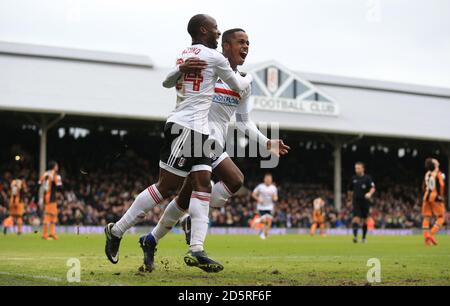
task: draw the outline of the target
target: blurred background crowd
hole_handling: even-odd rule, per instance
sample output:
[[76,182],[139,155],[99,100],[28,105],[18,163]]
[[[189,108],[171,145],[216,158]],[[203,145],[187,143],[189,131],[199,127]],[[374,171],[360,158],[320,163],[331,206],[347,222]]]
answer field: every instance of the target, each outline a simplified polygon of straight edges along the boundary
[[[136,156],[131,152],[106,169],[92,171],[85,169],[69,173],[62,163],[61,173],[64,185],[62,197],[59,198],[59,223],[63,225],[104,225],[118,220],[125,212],[139,193],[148,186],[155,182],[156,177],[150,162]],[[279,198],[274,215],[274,227],[310,228],[312,220],[312,201],[319,196],[326,200],[326,219],[328,228],[346,228],[351,226],[352,208],[346,197],[346,187],[342,195],[343,208],[338,212],[334,206],[334,197],[332,189],[329,185],[321,183],[299,183],[274,174],[275,182],[278,188]],[[375,177],[377,189],[373,202],[371,213],[375,228],[421,228],[421,191],[419,186],[389,183],[385,180],[378,183]],[[251,175],[246,178],[245,185],[222,210],[211,209],[211,225],[225,227],[246,227],[256,211],[256,204],[251,198],[252,189],[261,181],[261,176]],[[17,168],[3,171],[0,183],[0,221],[8,216],[9,186],[15,173],[24,177],[29,189],[25,197],[25,224],[37,224],[43,210],[35,194],[38,175],[34,168]],[[168,200],[148,214],[142,224],[155,226],[168,202]]]
[[[399,157],[399,148],[392,143],[378,143],[372,139],[362,140],[356,144],[342,147],[343,167],[342,209],[338,212],[334,206],[332,148],[327,142],[318,140],[316,136],[296,134],[279,135],[293,148],[290,154],[282,158],[276,169],[261,169],[258,158],[239,158],[233,159],[245,175],[244,187],[231,199],[226,207],[220,210],[211,210],[211,226],[246,227],[256,211],[256,204],[251,198],[251,192],[261,181],[266,172],[272,173],[279,192],[279,200],[275,208],[274,227],[307,228],[311,225],[313,199],[320,196],[326,201],[327,227],[332,228],[345,228],[350,226],[352,209],[346,198],[347,185],[352,175],[354,162],[360,160],[366,162],[368,174],[373,177],[377,189],[372,204],[371,217],[376,228],[421,228],[421,184],[424,172],[422,163],[429,153],[418,144],[410,144]],[[62,134],[60,129],[49,135],[49,156],[59,162],[64,186],[63,195],[59,201],[59,225],[104,225],[118,220],[128,208],[139,193],[148,186],[156,182],[158,171],[158,148],[161,143],[160,131],[156,129],[153,134],[143,135],[140,131],[120,134],[106,130],[92,131],[81,137],[67,129]],[[0,221],[8,216],[10,182],[16,176],[23,175],[29,188],[25,198],[25,224],[36,224],[41,216],[42,208],[35,196],[36,184],[38,179],[36,131],[21,128],[10,133],[16,137],[6,136],[0,140],[2,147],[8,149],[0,151]],[[143,224],[155,226],[168,202],[168,200],[148,214]],[[442,155],[443,168],[447,166]],[[17,139],[21,139],[21,145],[17,145]]]

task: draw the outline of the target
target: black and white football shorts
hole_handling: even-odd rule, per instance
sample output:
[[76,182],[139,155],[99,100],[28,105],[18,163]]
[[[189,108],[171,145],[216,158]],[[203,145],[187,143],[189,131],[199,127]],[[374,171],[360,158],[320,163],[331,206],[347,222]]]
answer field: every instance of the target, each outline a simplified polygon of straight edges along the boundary
[[211,141],[212,145],[211,155],[212,167],[213,170],[225,159],[229,157],[228,153],[225,150],[213,137],[210,137],[209,141]]
[[165,124],[164,133],[164,139],[162,147],[160,151],[160,160],[159,167],[181,177],[187,177],[191,172],[204,171],[212,172],[211,162],[211,149],[212,145],[208,144],[208,135],[202,134],[198,132],[182,126],[176,123],[170,122]]

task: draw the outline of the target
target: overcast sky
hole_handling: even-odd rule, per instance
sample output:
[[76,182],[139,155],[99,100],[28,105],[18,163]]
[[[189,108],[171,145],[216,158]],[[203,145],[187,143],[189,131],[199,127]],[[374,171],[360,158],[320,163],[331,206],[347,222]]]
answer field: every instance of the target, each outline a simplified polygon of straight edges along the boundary
[[248,32],[251,42],[250,54],[247,60],[250,64],[273,59],[295,70],[412,83],[450,88],[450,1],[444,0],[231,0],[222,1],[202,0],[191,1],[171,0],[156,1],[142,0],[0,0],[0,40],[41,44],[88,49],[144,54],[150,56],[157,66],[166,67],[172,66],[176,56],[190,41],[186,29],[189,18],[196,13],[207,13],[216,18],[220,30],[241,26]]

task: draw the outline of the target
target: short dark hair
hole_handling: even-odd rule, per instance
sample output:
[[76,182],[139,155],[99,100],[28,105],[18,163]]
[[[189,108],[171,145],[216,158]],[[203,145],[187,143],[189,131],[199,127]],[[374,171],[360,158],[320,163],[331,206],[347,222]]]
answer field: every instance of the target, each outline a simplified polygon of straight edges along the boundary
[[425,169],[428,171],[434,171],[435,169],[435,165],[433,161],[433,158],[427,158],[425,161]]
[[209,16],[205,14],[198,14],[194,16],[189,20],[187,30],[191,37],[194,38],[198,37],[198,36],[200,33],[200,28],[204,25],[206,21]]
[[358,161],[355,163],[355,167],[357,165],[361,165],[364,169],[365,167],[365,163],[360,161]]
[[230,36],[237,32],[242,32],[246,33],[243,29],[239,28],[235,28],[225,31],[222,35],[222,46],[225,42],[229,42],[229,40]]
[[52,160],[48,162],[48,169],[53,169],[57,164],[57,162],[53,160]]

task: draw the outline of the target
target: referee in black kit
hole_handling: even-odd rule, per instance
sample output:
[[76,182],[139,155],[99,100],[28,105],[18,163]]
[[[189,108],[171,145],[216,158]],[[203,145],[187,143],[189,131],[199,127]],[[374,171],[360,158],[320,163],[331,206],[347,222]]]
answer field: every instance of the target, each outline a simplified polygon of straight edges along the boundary
[[375,185],[371,177],[365,174],[365,166],[363,162],[355,162],[355,175],[352,177],[348,187],[348,194],[347,198],[353,207],[353,214],[352,225],[354,238],[353,239],[354,244],[358,242],[358,230],[362,222],[363,235],[362,242],[366,243],[367,225],[366,221],[368,217],[370,208],[370,204],[372,197],[375,192]]

